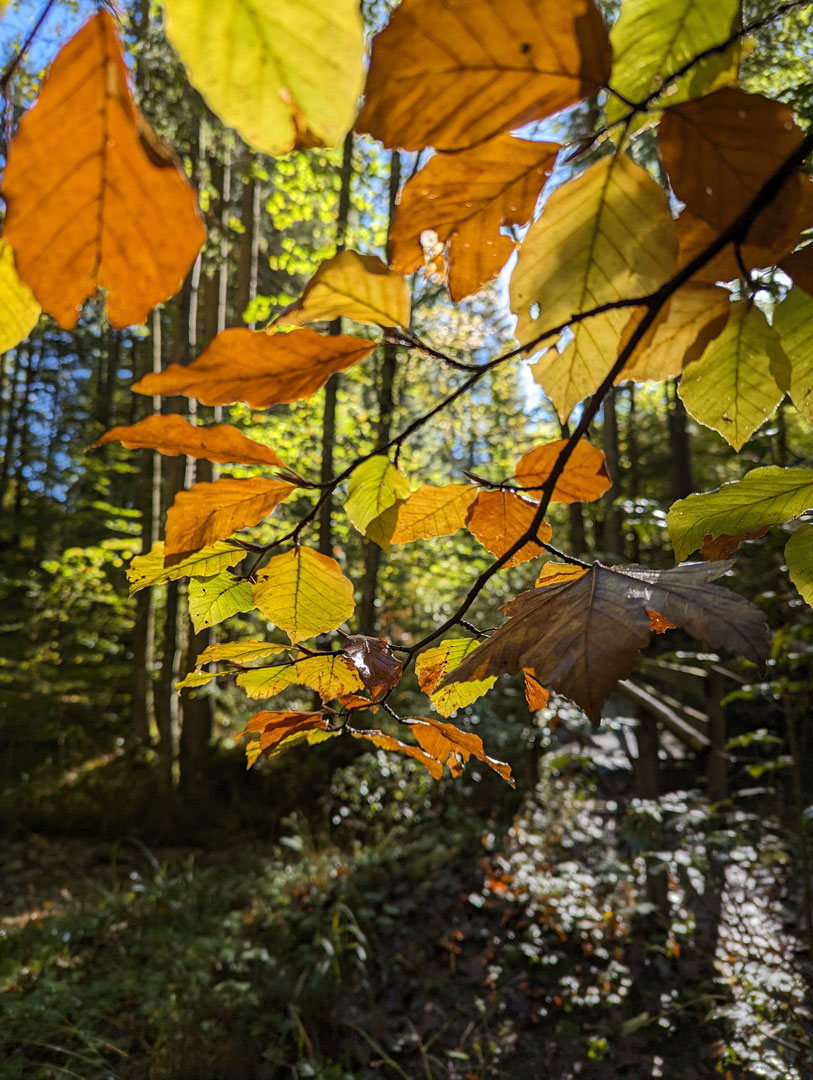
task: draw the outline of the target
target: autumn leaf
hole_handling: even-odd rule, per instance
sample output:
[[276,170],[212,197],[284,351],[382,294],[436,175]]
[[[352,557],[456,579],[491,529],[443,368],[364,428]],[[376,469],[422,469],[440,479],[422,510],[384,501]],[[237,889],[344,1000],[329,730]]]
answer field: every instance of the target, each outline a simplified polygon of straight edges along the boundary
[[226,671],[217,672],[215,671],[195,671],[190,672],[182,679],[174,682],[174,689],[178,693],[185,689],[189,689],[198,688],[214,681],[218,678],[230,674]]
[[530,670],[523,669],[524,687],[526,702],[530,711],[535,712],[545,707],[549,700],[549,693],[538,681]]
[[778,334],[781,347],[791,363],[789,394],[794,404],[808,420],[813,420],[813,298],[799,287],[789,291],[785,298],[774,310],[773,329]]
[[[744,210],[785,159],[799,147],[803,137],[788,106],[757,94],[748,94],[737,88],[725,87],[699,100],[676,105],[665,111],[659,130],[660,153],[674,191],[690,212],[721,232]],[[796,208],[802,196],[802,178],[786,185],[768,208],[761,212],[749,230],[748,238],[751,243],[774,243],[777,234],[786,235],[788,246],[792,243]]]
[[[676,267],[677,240],[674,225],[663,192],[647,172],[622,153],[602,158],[579,176],[556,189],[524,239],[510,283],[511,305],[518,318],[516,336],[523,345],[535,339],[540,333],[568,323],[573,315],[654,291],[673,275]],[[535,379],[542,386],[564,421],[577,403],[596,390],[610,369],[622,333],[630,317],[629,309],[614,309],[573,325],[573,338],[561,354],[552,348],[531,368]]]
[[[490,552],[499,559],[530,529],[535,517],[538,504],[527,500],[509,491],[481,491],[470,508],[467,525],[472,534]],[[551,527],[543,520],[537,530],[538,542],[530,540],[504,564],[505,568],[515,566],[538,556],[543,549],[541,545],[551,538]]]
[[31,288],[42,306],[65,330],[75,327],[82,303],[103,288],[109,321],[117,328],[143,323],[153,307],[176,293],[205,238],[193,190],[168,149],[156,137],[132,101],[127,70],[112,15],[102,9],[62,48],[43,83],[37,103],[24,115],[9,150],[2,191],[8,208],[3,233],[15,252],[19,275]]
[[402,753],[420,762],[429,772],[433,779],[438,780],[442,777],[443,765],[419,747],[402,742],[396,738],[377,730],[372,729],[358,730],[349,728],[349,734],[356,739],[365,739],[370,741],[378,748]]
[[438,645],[426,650],[417,657],[415,669],[420,688],[429,696],[432,703],[441,715],[448,716],[453,712],[470,704],[486,693],[496,683],[496,678],[489,678],[457,684],[436,692],[437,687],[445,674],[454,670],[479,645],[476,638],[457,638],[443,641]]
[[187,69],[189,79],[224,123],[237,129],[246,141],[255,148],[273,156],[304,147],[337,145],[352,125],[363,84],[363,30],[360,10],[355,0],[332,0],[328,5],[317,0],[278,0],[272,5],[249,0],[163,0],[167,36]]
[[587,571],[587,567],[574,564],[563,564],[551,560],[545,563],[535,582],[536,587],[540,587],[557,584],[583,576]]
[[391,544],[402,544],[417,540],[451,535],[459,529],[466,527],[468,510],[478,496],[478,489],[467,484],[438,487],[424,485],[407,497],[398,507],[396,524],[390,540]]
[[132,425],[114,427],[92,445],[97,447],[113,442],[119,442],[128,449],[152,449],[169,456],[183,454],[197,458],[204,458],[216,463],[234,463],[278,466],[284,468],[285,464],[273,449],[246,437],[232,426],[223,424],[201,427],[190,423],[178,414],[152,415]]
[[709,646],[741,654],[761,665],[768,654],[768,632],[763,616],[755,606],[728,590],[709,584],[731,567],[729,562],[688,564],[664,571],[653,571],[638,567],[607,568],[597,563],[581,576],[520,594],[503,609],[510,619],[440,682],[440,689],[471,679],[480,679],[528,668],[539,682],[572,699],[583,708],[595,725],[600,719],[603,704],[618,682],[630,673],[650,636],[650,611],[654,611]]
[[241,529],[256,525],[264,519],[295,490],[295,486],[287,482],[256,477],[241,479],[226,477],[214,481],[197,483],[188,490],[179,492],[168,510],[165,546],[165,565],[172,566],[214,541],[224,539]]
[[513,788],[517,787],[511,775],[511,766],[485,755],[482,739],[471,733],[463,732],[454,725],[429,718],[411,718],[406,721],[420,747],[428,754],[448,767],[453,778],[459,776],[463,773],[463,765],[473,757],[487,765],[505,780]]
[[277,643],[252,639],[245,639],[240,641],[218,643],[207,647],[196,659],[196,666],[201,666],[208,663],[225,660],[238,664],[243,664],[281,652],[290,650],[291,646]]
[[409,325],[411,306],[409,290],[403,276],[390,270],[378,257],[347,250],[323,262],[307,285],[300,299],[290,305],[274,323],[274,327],[299,326],[308,322],[331,320],[342,317],[384,327]]
[[325,702],[361,689],[363,684],[351,660],[339,653],[327,655],[301,656],[283,663],[241,672],[236,679],[237,684],[252,698],[264,699],[274,696],[289,685],[296,684],[306,686],[317,691]]
[[226,570],[217,575],[205,578],[196,577],[190,581],[187,594],[189,614],[196,633],[210,626],[218,624],[235,614],[251,611],[254,607],[250,583],[236,578]]
[[813,608],[813,524],[803,524],[796,531],[785,546],[785,558],[787,563],[789,576],[799,593],[808,604]]
[[172,364],[162,372],[147,375],[133,385],[134,392],[147,395],[180,395],[193,398],[208,406],[244,402],[252,408],[266,408],[272,405],[307,398],[317,392],[334,372],[343,371],[367,357],[377,347],[376,343],[344,335],[326,336],[309,329],[299,329],[289,333],[271,334],[233,327],[220,332],[191,365]]
[[402,663],[395,658],[388,643],[383,639],[360,635],[351,635],[344,640],[342,651],[353,663],[365,688],[373,698],[397,685],[402,675]]
[[265,568],[258,573],[253,595],[255,603],[265,616],[287,633],[293,643],[333,630],[350,617],[355,609],[352,583],[344,576],[335,560],[306,547],[298,547],[271,559]]
[[436,154],[425,167],[408,181],[402,190],[389,236],[391,266],[402,273],[410,273],[425,263],[422,234],[429,229],[446,248],[450,295],[455,303],[478,290],[497,275],[516,246],[514,241],[500,232],[502,226],[521,225],[530,219],[540,193],[553,168],[560,145],[519,139],[502,135],[472,149],[456,154]]
[[165,566],[165,550],[163,542],[157,542],[148,553],[134,556],[127,570],[127,578],[130,583],[130,596],[142,589],[191,576],[213,576],[243,560],[246,555],[245,548],[219,541],[214,544],[203,548],[185,559],[170,566]]
[[296,671],[293,662],[287,659],[282,659],[277,663],[240,672],[236,678],[236,683],[245,693],[250,698],[256,700],[265,700],[275,696],[295,682]]
[[352,523],[362,535],[366,535],[368,527],[373,520],[379,517],[399,500],[405,498],[409,493],[409,482],[406,476],[392,464],[386,456],[376,455],[361,463],[351,474],[348,485],[348,495],[344,507]]
[[40,306],[30,289],[17,275],[13,249],[4,238],[0,238],[0,353],[8,351],[27,338],[36,325],[40,314]]
[[720,335],[709,344],[701,357],[686,368],[680,386],[680,396],[688,412],[701,423],[717,431],[738,451],[779,404],[790,382],[790,367],[776,331],[769,325],[763,313],[748,300],[732,304],[728,320]]
[[783,524],[796,518],[813,505],[813,470],[804,468],[784,468],[768,466],[751,470],[741,480],[725,484],[715,491],[692,495],[673,504],[667,515],[667,526],[679,562],[701,547],[707,535],[716,538],[723,534],[740,535],[765,526]]
[[813,296],[813,244],[808,244],[804,247],[791,253],[781,260],[780,266],[788,275],[797,286],[810,296]]
[[[296,737],[300,737],[295,741],[302,741],[301,737],[312,732],[330,732],[330,722],[322,712],[279,712],[261,711],[253,717],[238,737],[253,736],[257,738],[260,750],[266,757],[274,756],[274,752],[284,743],[291,745]],[[254,762],[250,760],[249,767]]]
[[[566,503],[594,501],[610,489],[611,482],[606,469],[603,452],[582,438],[576,444],[569,456],[563,471],[554,486],[550,501]],[[563,439],[538,446],[521,457],[515,469],[515,481],[532,498],[541,499],[542,490],[568,441]]]
[[591,0],[469,0],[463,4],[438,5],[431,0],[405,0],[395,10],[384,30],[374,38],[363,109],[355,127],[381,140],[386,146],[418,151],[430,145],[440,150],[457,150],[474,146],[502,132],[543,118],[594,93],[608,80],[611,53],[604,23]]

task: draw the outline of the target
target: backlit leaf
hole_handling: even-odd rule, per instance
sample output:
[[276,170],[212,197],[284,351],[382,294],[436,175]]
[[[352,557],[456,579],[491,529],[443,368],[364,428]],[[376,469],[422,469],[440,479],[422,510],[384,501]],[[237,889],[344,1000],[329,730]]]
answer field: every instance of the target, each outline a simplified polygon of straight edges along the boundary
[[363,688],[362,682],[351,660],[339,653],[327,655],[301,656],[292,661],[242,672],[236,681],[249,697],[263,699],[274,696],[289,685],[304,685],[318,692],[325,702]]
[[182,679],[175,682],[174,687],[175,691],[179,693],[184,689],[198,688],[230,673],[226,671],[216,672],[194,670],[189,673]]
[[537,680],[572,699],[582,707],[595,724],[600,720],[602,705],[619,680],[629,674],[650,637],[650,609],[686,631],[706,645],[741,654],[761,665],[768,653],[768,630],[761,612],[744,599],[709,582],[729,569],[730,562],[689,564],[664,571],[652,571],[639,567],[608,568],[596,563],[583,576],[522,593],[504,607],[510,619],[443,680],[440,687],[529,668]]
[[197,483],[190,490],[178,492],[167,514],[165,557],[168,565],[174,565],[213,541],[227,538],[240,529],[256,525],[264,519],[295,490],[294,485],[283,481],[256,477],[240,479],[225,477],[214,481]]
[[27,338],[37,323],[41,308],[28,286],[20,280],[16,270],[13,250],[4,238],[0,238],[0,353],[10,350]]
[[[663,192],[646,171],[622,154],[603,158],[580,175],[555,190],[524,239],[510,283],[511,305],[518,318],[516,336],[521,343],[531,342],[540,333],[567,323],[573,315],[604,304],[649,293],[665,282],[675,271],[677,246],[675,230]],[[573,325],[573,339],[562,354],[551,348],[533,368],[534,376],[554,403],[561,418],[566,419],[574,405],[596,389],[612,365],[622,333],[631,315],[628,309],[617,309]]]
[[394,656],[388,643],[383,639],[360,635],[352,635],[344,640],[342,651],[353,663],[367,691],[374,698],[380,693],[389,690],[399,682],[402,672],[402,664]]
[[235,614],[250,611],[254,608],[250,582],[237,579],[226,570],[215,576],[206,578],[193,578],[188,585],[188,605],[190,617],[196,632],[221,622]]
[[[478,541],[490,552],[499,559],[532,525],[538,505],[508,491],[480,491],[469,511],[468,528]],[[530,540],[504,564],[506,568],[518,565],[539,555],[543,549],[541,545],[551,538],[551,528],[544,520],[538,527],[537,534],[540,542]]]
[[790,578],[800,594],[809,605],[813,608],[813,524],[803,524],[796,531],[785,546],[785,557]]
[[713,561],[727,558],[736,552],[740,544],[747,541],[760,538],[766,534],[769,526],[763,526],[742,534],[734,535],[723,533],[715,537],[708,534],[704,538],[700,552],[703,559],[707,561]]
[[[595,501],[609,489],[612,483],[606,469],[603,452],[581,438],[574,448],[561,475],[554,486],[551,501],[566,503]],[[515,480],[528,496],[537,500],[541,499],[541,490],[568,441],[563,439],[539,446],[520,457],[515,470]]]
[[794,404],[808,419],[813,420],[813,297],[800,288],[793,288],[776,308],[774,312],[773,328],[779,336],[781,346],[791,363],[791,373],[789,393]]
[[532,673],[527,670],[523,669],[524,685],[524,691],[527,704],[530,711],[535,712],[545,707],[549,700],[549,692],[540,684]]
[[673,504],[667,515],[667,523],[678,563],[701,547],[707,534],[714,538],[723,534],[740,535],[767,525],[783,524],[797,517],[813,506],[813,470],[804,468],[784,468],[768,466],[751,470],[741,480],[723,485],[715,491],[690,496]]
[[369,524],[392,506],[399,499],[405,498],[409,493],[409,482],[406,476],[395,467],[385,455],[375,455],[360,465],[352,472],[348,484],[348,497],[345,503],[345,509],[355,527],[364,535]]
[[255,0],[163,0],[167,36],[186,66],[189,79],[224,123],[237,129],[246,141],[257,149],[272,155],[307,147],[338,144],[352,125],[363,84],[363,31],[360,10],[355,0],[277,0],[272,4]]
[[18,273],[32,289],[43,308],[66,330],[75,327],[83,301],[104,288],[108,317],[115,328],[143,323],[152,308],[178,291],[205,237],[193,190],[168,149],[157,138],[135,106],[128,85],[128,76],[113,18],[102,9],[61,50],[48,73],[36,104],[24,115],[10,147],[2,192],[8,208],[3,233],[15,251]]
[[373,729],[359,730],[351,729],[350,734],[357,739],[367,739],[380,749],[400,752],[417,760],[426,767],[433,779],[438,780],[442,777],[443,767],[441,763],[417,746],[404,743],[394,737]]
[[237,675],[236,682],[250,699],[264,700],[276,695],[296,681],[295,676],[296,672],[293,663],[282,659],[278,664],[250,669]]
[[149,552],[134,557],[127,570],[127,578],[130,583],[130,595],[133,595],[141,589],[191,576],[213,576],[243,560],[246,556],[245,550],[238,546],[219,541],[215,544],[203,548],[182,561],[168,567],[164,565],[165,554],[163,541],[156,543]]
[[147,395],[179,395],[193,398],[208,406],[244,402],[252,408],[260,408],[310,397],[322,387],[332,373],[345,370],[366,357],[377,347],[376,343],[345,335],[325,336],[309,329],[299,329],[289,333],[271,334],[240,328],[229,328],[220,333],[191,365],[172,364],[162,372],[146,375],[132,386],[135,392]]
[[241,664],[266,657],[290,649],[290,646],[281,644],[253,639],[245,639],[240,641],[217,643],[206,648],[196,659],[196,666],[201,666],[207,663],[225,660]]
[[707,347],[701,358],[688,366],[683,375],[679,392],[687,411],[699,422],[718,431],[736,450],[740,449],[778,405],[790,383],[790,367],[775,330],[770,326],[761,310],[747,300],[732,305],[728,320],[722,332]]
[[516,246],[514,241],[501,233],[501,226],[522,225],[530,219],[542,188],[552,169],[560,147],[556,144],[535,142],[502,135],[475,148],[456,154],[437,154],[403,187],[389,237],[392,267],[403,273],[410,273],[425,263],[422,233],[431,229],[440,243],[446,245],[449,288],[452,300],[456,303],[478,290],[497,275]]
[[454,725],[429,718],[414,718],[406,721],[418,743],[425,752],[448,767],[453,777],[461,775],[463,771],[463,765],[473,757],[487,765],[513,787],[517,787],[511,775],[511,767],[486,755],[481,737],[473,734],[461,731]]
[[254,593],[255,604],[265,616],[287,633],[293,643],[333,630],[350,617],[355,609],[352,583],[344,576],[335,560],[307,547],[298,547],[271,559],[266,567],[258,573]]
[[[666,78],[676,73],[689,61],[711,47],[726,42],[733,32],[740,7],[739,0],[659,0],[623,0],[619,17],[613,27],[611,41],[614,57],[610,85],[627,100],[636,103],[658,90]],[[672,103],[702,94],[728,62],[723,52],[712,57],[693,69],[688,76],[668,89],[667,101]],[[611,93],[607,105],[607,120],[611,122],[630,113],[629,107]]]
[[347,250],[323,262],[307,285],[300,299],[288,307],[276,321],[274,326],[300,326],[309,322],[331,320],[341,317],[384,327],[409,325],[411,304],[408,286],[403,276],[389,269],[378,257]]
[[444,641],[438,645],[426,650],[417,657],[415,669],[420,687],[429,696],[432,703],[441,715],[448,716],[453,712],[470,704],[486,693],[495,684],[495,677],[457,684],[436,692],[436,688],[444,676],[456,668],[479,644],[475,638],[457,638]]
[[451,535],[459,529],[465,527],[469,509],[478,496],[478,489],[468,484],[438,487],[424,485],[410,495],[398,506],[397,522],[390,543],[401,544],[423,539]]
[[551,585],[573,580],[582,576],[587,572],[587,568],[574,564],[564,564],[549,560],[543,567],[535,582],[536,587]]
[[813,296],[813,244],[808,244],[799,250],[795,251],[783,258],[780,264],[782,269],[789,275],[795,284],[809,295]]
[[356,130],[370,133],[388,146],[418,151],[429,145],[451,151],[476,145],[502,132],[545,117],[594,93],[608,80],[611,52],[603,20],[590,0],[473,0],[439,5],[432,0],[405,0],[395,10],[385,29],[374,39],[364,105]]
[[223,424],[201,427],[190,423],[177,413],[150,416],[132,425],[114,427],[93,444],[97,447],[112,442],[119,442],[128,449],[154,449],[167,456],[183,454],[220,463],[263,464],[284,467],[284,462],[273,449],[246,437],[232,426]]
[[261,711],[252,718],[238,737],[249,735],[258,738],[261,752],[270,758],[286,742],[290,745],[294,744],[294,739],[312,732],[330,732],[330,722],[322,712],[279,712]]

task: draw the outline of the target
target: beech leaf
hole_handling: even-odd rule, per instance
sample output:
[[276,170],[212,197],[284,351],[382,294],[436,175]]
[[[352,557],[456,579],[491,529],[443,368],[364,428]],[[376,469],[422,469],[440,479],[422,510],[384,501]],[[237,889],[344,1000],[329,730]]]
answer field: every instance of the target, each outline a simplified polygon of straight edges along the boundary
[[807,604],[813,607],[813,524],[803,524],[796,531],[785,546],[785,558],[787,563],[789,575],[791,580]]
[[[610,489],[611,481],[607,472],[603,452],[582,438],[575,446],[560,477],[556,481],[551,498],[551,502],[569,503],[594,501]],[[567,442],[563,438],[537,447],[520,457],[515,470],[515,480],[524,493],[537,500],[541,499],[542,489]]]
[[453,777],[462,775],[463,765],[473,757],[487,765],[505,780],[512,788],[516,787],[509,765],[486,755],[481,737],[471,733],[463,732],[454,725],[429,718],[413,718],[406,721],[420,747],[428,754],[448,767]]
[[247,765],[250,768],[261,754],[270,758],[304,741],[320,741],[340,733],[331,730],[330,722],[322,712],[277,712],[261,711],[254,716],[238,737],[253,736],[253,741],[246,747]]
[[356,739],[365,739],[371,741],[377,748],[387,750],[400,752],[417,760],[428,770],[433,779],[438,780],[442,777],[443,769],[443,764],[417,746],[404,743],[394,737],[377,730],[371,729],[360,730],[350,729],[349,733]]
[[478,489],[467,484],[438,487],[424,485],[409,495],[398,507],[395,528],[390,540],[391,544],[402,544],[417,540],[451,535],[459,529],[466,526],[469,509],[478,496]]
[[409,482],[406,476],[395,467],[385,455],[375,455],[360,465],[352,472],[348,484],[348,496],[344,507],[354,526],[365,536],[369,524],[391,507],[397,500],[405,498],[409,493]]
[[255,604],[265,616],[287,633],[293,643],[333,630],[350,617],[355,609],[353,584],[343,574],[335,560],[307,547],[298,547],[271,559],[265,568],[258,573],[253,593]]
[[441,715],[448,716],[456,710],[467,706],[485,694],[496,683],[496,677],[491,677],[478,681],[471,681],[453,685],[436,692],[439,683],[447,673],[453,671],[479,644],[478,640],[473,638],[457,638],[443,641],[438,645],[424,651],[416,659],[416,675],[421,689],[429,696],[432,703]]
[[362,635],[353,635],[346,638],[343,644],[342,651],[353,663],[365,688],[373,698],[397,685],[402,675],[402,663],[395,658],[389,645],[386,640]]
[[92,445],[97,447],[113,442],[119,442],[128,449],[154,449],[167,456],[183,454],[197,458],[204,458],[216,463],[233,463],[280,466],[285,469],[285,464],[273,449],[246,437],[234,427],[221,424],[203,427],[190,423],[178,414],[171,413],[166,415],[155,415],[147,417],[133,425],[114,427]]
[[409,289],[403,276],[391,270],[376,256],[346,250],[322,263],[306,287],[300,299],[290,305],[274,323],[274,327],[297,326],[316,321],[327,321],[342,317],[356,321],[385,327],[409,325],[411,308]]
[[250,583],[236,578],[226,570],[217,575],[205,578],[194,578],[190,581],[187,594],[189,614],[196,633],[210,626],[220,623],[235,614],[251,611],[254,607]]
[[792,364],[789,391],[792,402],[808,420],[813,420],[813,297],[800,288],[793,288],[774,310],[773,329],[778,334],[782,349]]
[[203,548],[186,558],[170,566],[165,566],[165,552],[163,541],[155,543],[149,552],[133,557],[127,571],[127,578],[130,583],[129,591],[131,596],[142,589],[190,576],[213,576],[225,569],[234,566],[246,557],[246,550],[238,546],[219,541],[214,544]]
[[[467,526],[478,541],[490,552],[498,558],[502,557],[531,526],[536,514],[538,504],[527,500],[509,491],[480,491],[469,510]],[[504,568],[515,566],[534,558],[542,552],[542,545],[551,538],[551,527],[543,520],[537,531],[539,542],[530,540],[504,564]]]
[[240,641],[217,643],[206,648],[196,659],[196,666],[200,667],[207,663],[225,660],[240,664],[263,658],[281,652],[289,650],[291,646],[253,639],[245,639]]
[[17,273],[13,250],[5,238],[0,238],[0,354],[11,349],[27,338],[36,325],[40,314],[40,306],[27,284],[21,281]]

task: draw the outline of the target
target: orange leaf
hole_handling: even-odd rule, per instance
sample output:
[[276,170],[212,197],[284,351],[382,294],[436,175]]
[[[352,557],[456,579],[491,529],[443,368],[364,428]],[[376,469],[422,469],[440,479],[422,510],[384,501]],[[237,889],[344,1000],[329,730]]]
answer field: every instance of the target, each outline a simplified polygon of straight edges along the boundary
[[235,463],[279,466],[284,468],[285,464],[273,449],[248,438],[231,425],[195,426],[177,414],[149,416],[133,425],[114,427],[94,443],[94,447],[117,441],[129,449],[154,449],[167,456],[184,454],[197,458],[204,458],[216,463]]
[[331,731],[330,723],[322,712],[281,712],[261,711],[252,718],[238,737],[242,737],[248,734],[259,734],[259,745],[263,752],[270,751],[293,736],[314,731]]
[[[479,493],[469,512],[468,527],[477,540],[490,552],[499,558],[529,529],[535,516],[538,504],[530,502],[513,493],[505,491],[485,491]],[[539,555],[542,550],[541,544],[530,540],[506,563],[506,567],[516,566]],[[543,543],[550,539],[551,530],[545,521],[538,528],[538,536]]]
[[[564,503],[587,502],[597,499],[611,487],[605,464],[603,452],[582,439],[576,445],[561,475],[554,486],[551,501]],[[520,458],[515,469],[515,480],[531,498],[540,499],[542,487],[548,479],[567,441],[563,439],[534,448]]]
[[191,365],[172,364],[162,373],[149,374],[133,385],[133,390],[144,395],[180,395],[193,398],[208,406],[244,402],[254,409],[311,397],[322,387],[332,373],[345,370],[366,357],[377,347],[376,343],[345,335],[326,336],[309,329],[299,329],[286,333],[271,334],[234,327],[220,332]]
[[543,708],[547,705],[549,698],[549,693],[538,681],[535,677],[531,669],[523,668],[525,698],[530,711],[536,711]]
[[426,753],[448,766],[453,777],[462,775],[463,765],[472,757],[489,766],[513,787],[516,786],[511,774],[511,769],[508,764],[496,760],[485,754],[482,739],[474,734],[463,732],[454,725],[430,718],[416,718],[407,721],[418,743]]
[[295,490],[294,485],[281,481],[256,477],[244,479],[222,478],[215,481],[198,483],[188,490],[179,492],[168,511],[165,550],[165,565],[170,566],[216,540],[225,539],[237,530],[258,524]]
[[10,147],[3,192],[8,209],[3,232],[14,249],[19,275],[32,289],[43,308],[66,330],[76,325],[82,303],[102,287],[106,292],[106,308],[113,327],[143,323],[152,308],[177,292],[205,237],[193,190],[171,152],[157,138],[133,103],[114,19],[102,9],[59,52],[42,87],[38,101],[23,118]]
[[387,146],[419,151],[430,144],[437,149],[455,150],[474,146],[500,133],[547,116],[597,91],[609,78],[611,54],[604,22],[591,0],[468,0],[464,3],[438,3],[434,0],[405,0],[395,10],[384,30],[374,39],[362,113],[357,122],[357,131],[370,133]]
[[424,485],[410,495],[398,508],[395,530],[390,539],[390,544],[400,544],[422,539],[451,535],[459,529],[465,527],[468,510],[477,498],[478,490],[470,485],[448,485],[440,487]]
[[361,635],[353,635],[345,639],[342,651],[353,663],[365,687],[372,697],[397,685],[402,673],[402,664],[393,655],[389,645],[385,640]]
[[549,586],[580,577],[587,572],[587,568],[572,564],[564,564],[548,561],[543,567],[535,583],[536,587]]
[[645,609],[650,618],[650,630],[656,633],[663,633],[668,630],[677,628],[675,623],[666,618],[656,611],[649,609]]
[[766,525],[754,530],[740,534],[735,535],[724,533],[714,536],[710,533],[704,537],[700,552],[703,559],[707,561],[713,561],[727,558],[737,550],[740,544],[746,541],[757,539],[765,535],[770,527]]
[[[438,154],[403,187],[389,238],[392,266],[403,273],[410,273],[425,263],[425,231],[430,230],[441,244],[447,244],[450,295],[455,303],[475,292],[497,275],[516,246],[514,241],[500,232],[502,225],[522,225],[530,219],[538,197],[551,171],[560,147],[556,144],[517,139],[508,135],[501,136],[460,154]],[[430,257],[435,253],[433,244],[430,248]]]
[[352,736],[358,739],[362,738],[367,739],[380,749],[398,751],[419,761],[425,766],[434,780],[439,780],[442,775],[443,767],[441,763],[418,747],[404,743],[397,739],[382,732],[372,729],[359,730],[349,729]]

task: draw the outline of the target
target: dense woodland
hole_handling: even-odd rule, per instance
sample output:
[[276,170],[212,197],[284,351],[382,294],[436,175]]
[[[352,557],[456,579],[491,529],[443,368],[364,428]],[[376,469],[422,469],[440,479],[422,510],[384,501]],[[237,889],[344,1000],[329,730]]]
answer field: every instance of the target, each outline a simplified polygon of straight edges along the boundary
[[[347,250],[394,260],[395,224],[406,187],[433,157],[350,130],[338,144],[264,154],[215,115],[168,41],[160,4],[121,0],[113,8],[139,110],[177,156],[197,194],[206,237],[177,294],[156,305],[142,324],[116,329],[102,298],[88,300],[73,330],[48,315],[0,357],[0,712],[2,796],[0,1077],[173,1078],[456,1078],[788,1078],[813,1077],[811,826],[813,819],[813,615],[787,572],[785,549],[796,523],[749,530],[724,585],[762,611],[772,634],[767,667],[710,647],[669,622],[607,699],[598,726],[564,693],[542,691],[519,674],[501,678],[487,695],[429,700],[408,649],[446,622],[498,552],[467,529],[401,546],[375,543],[342,508],[346,492],[326,485],[449,397],[448,407],[397,445],[396,466],[422,486],[469,482],[501,494],[521,454],[571,437],[592,396],[563,417],[521,359],[496,366],[465,393],[473,368],[515,347],[506,273],[452,305],[442,275],[422,266],[407,277],[412,321],[398,333],[355,323],[352,332],[382,346],[307,398],[265,407],[205,405],[190,397],[131,392],[132,383],[194,361],[225,329],[260,329],[296,305],[320,264]],[[244,730],[257,708],[244,679],[186,678],[210,645],[283,635],[249,601],[224,622],[191,616],[204,585],[182,577],[128,592],[127,568],[164,538],[168,507],[193,484],[261,475],[260,468],[98,442],[107,431],[159,414],[201,425],[228,423],[283,456],[287,476],[311,478],[285,501],[285,530],[313,513],[304,543],[339,563],[356,590],[348,633],[386,640],[406,672],[367,725],[400,737],[398,717],[440,716],[481,737],[488,756],[434,780],[421,757],[342,737],[263,756],[247,772]],[[659,381],[622,378],[597,398],[585,437],[604,454],[608,487],[590,501],[554,501],[545,512],[556,554],[572,565],[675,567],[666,513],[675,502],[743,478],[752,468],[813,466],[810,415],[785,396],[738,452],[683,405],[680,368]],[[751,0],[733,7],[727,64],[743,91],[783,101],[808,139],[812,124],[813,3]],[[55,55],[104,4],[11,0],[0,23],[5,118],[2,160]],[[604,89],[523,128],[525,138],[556,143],[544,198],[613,152],[611,98]],[[504,606],[533,585],[540,566],[508,557],[453,631],[486,641]],[[792,280],[776,263],[741,265],[731,295],[771,316]],[[631,130],[633,161],[669,193],[653,127]],[[285,688],[273,707],[316,716],[321,696],[310,685]],[[251,531],[244,573],[281,531],[271,516]],[[388,22],[394,3],[362,0],[367,41]],[[348,318],[316,323],[326,337],[350,332]],[[625,8],[609,0],[598,5],[608,27]],[[495,773],[491,758],[511,766],[515,790]],[[512,244],[525,236],[525,222],[502,225]],[[805,247],[813,218],[787,246]]]

